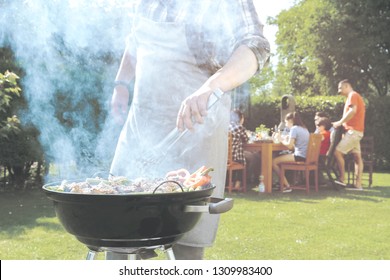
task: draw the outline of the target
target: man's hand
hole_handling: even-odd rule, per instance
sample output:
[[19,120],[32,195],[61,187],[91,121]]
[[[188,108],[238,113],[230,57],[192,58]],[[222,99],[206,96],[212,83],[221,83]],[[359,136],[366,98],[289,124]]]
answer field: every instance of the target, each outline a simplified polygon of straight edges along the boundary
[[334,128],[338,128],[338,127],[342,126],[343,122],[339,121],[335,121],[337,122],[333,122],[332,124]]
[[114,88],[114,90],[113,95],[111,101],[111,108],[113,116],[116,122],[121,125],[124,123],[127,117],[128,108],[129,96],[129,92],[126,86],[119,85]]
[[180,131],[182,131],[186,128],[192,131],[195,122],[199,123],[203,123],[203,119],[207,114],[207,106],[209,97],[212,92],[213,91],[209,89],[205,90],[200,89],[191,95],[186,98],[182,103],[179,111],[177,117],[177,126]]
[[345,114],[344,112],[342,119],[338,121],[332,123],[334,128],[335,128],[342,126],[344,122],[345,123],[352,119],[352,117],[356,114],[357,110],[357,106],[355,105],[350,105],[348,110]]

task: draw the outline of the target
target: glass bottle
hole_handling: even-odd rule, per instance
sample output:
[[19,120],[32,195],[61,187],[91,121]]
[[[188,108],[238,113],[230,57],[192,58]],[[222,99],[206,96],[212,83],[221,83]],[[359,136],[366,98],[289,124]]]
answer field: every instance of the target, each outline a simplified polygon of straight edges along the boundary
[[263,193],[265,192],[264,177],[262,174],[259,178],[259,183],[258,187],[259,193]]
[[281,142],[279,140],[279,136],[280,132],[279,129],[275,124],[274,134],[273,132],[272,138],[273,142],[277,144]]

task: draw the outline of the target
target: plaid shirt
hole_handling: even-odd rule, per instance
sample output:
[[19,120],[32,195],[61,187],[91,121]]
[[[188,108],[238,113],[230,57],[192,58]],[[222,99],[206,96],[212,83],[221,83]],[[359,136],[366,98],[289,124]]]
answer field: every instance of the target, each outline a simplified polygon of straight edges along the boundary
[[[138,0],[135,6],[134,15],[158,22],[172,22],[185,24],[186,28],[187,43],[193,54],[200,68],[205,68],[213,73],[220,69],[227,61],[235,49],[242,45],[248,46],[256,56],[259,66],[258,70],[262,69],[268,61],[270,54],[270,46],[268,41],[263,35],[263,26],[258,17],[252,0],[142,0]],[[136,51],[136,36],[129,35],[130,51]]]
[[229,130],[232,134],[232,156],[234,161],[246,164],[246,161],[244,156],[243,143],[247,143],[249,139],[246,133],[246,132],[245,128],[241,125],[236,123],[231,122],[229,126]]

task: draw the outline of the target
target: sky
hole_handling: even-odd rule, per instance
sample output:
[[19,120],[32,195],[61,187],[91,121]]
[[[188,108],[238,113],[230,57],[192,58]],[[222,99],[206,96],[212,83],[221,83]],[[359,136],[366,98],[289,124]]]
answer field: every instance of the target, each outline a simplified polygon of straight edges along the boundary
[[275,38],[277,30],[277,26],[271,26],[266,24],[267,17],[274,17],[278,15],[282,10],[286,10],[290,8],[294,4],[295,0],[275,0],[271,1],[257,0],[253,0],[257,12],[261,20],[264,25],[264,35],[269,41],[271,45],[271,52],[274,53],[276,52]]

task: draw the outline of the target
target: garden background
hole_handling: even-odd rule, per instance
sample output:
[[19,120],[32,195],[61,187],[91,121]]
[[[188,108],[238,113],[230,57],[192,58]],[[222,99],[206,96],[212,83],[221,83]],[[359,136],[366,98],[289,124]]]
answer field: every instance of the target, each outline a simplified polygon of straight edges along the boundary
[[[59,229],[52,210],[42,212],[40,206],[49,207],[39,195],[40,187],[46,182],[59,179],[89,176],[99,170],[108,170],[120,128],[113,123],[109,111],[109,102],[113,87],[113,83],[131,21],[131,1],[118,0],[86,1],[16,1],[0,0],[0,135],[0,190],[2,217],[1,222],[2,242],[13,240],[6,254],[1,258],[18,257],[11,253],[15,240],[34,238],[30,230],[46,231],[47,227],[62,232],[56,238],[68,242],[68,236]],[[281,202],[298,207],[294,211],[297,216],[319,210],[307,210],[307,205],[319,205],[319,201],[326,201],[325,213],[332,211],[332,205],[355,205],[356,199],[361,203],[357,212],[346,206],[337,223],[341,227],[345,217],[356,214],[354,223],[371,220],[380,234],[377,241],[363,239],[363,232],[359,241],[370,242],[367,247],[380,248],[388,241],[388,176],[390,168],[390,120],[387,116],[390,105],[389,87],[390,75],[390,32],[390,2],[385,0],[371,1],[323,0],[302,0],[273,18],[269,18],[267,24],[279,26],[275,41],[277,48],[273,50],[269,65],[232,94],[234,107],[242,109],[245,114],[247,128],[253,129],[262,124],[270,128],[280,122],[280,102],[283,95],[295,96],[297,109],[310,130],[314,130],[313,118],[316,111],[326,111],[334,121],[342,116],[343,98],[337,96],[337,82],[346,78],[351,80],[356,90],[364,97],[367,108],[365,134],[374,136],[375,166],[374,188],[367,194],[355,195],[341,193],[329,194],[327,189],[320,197],[303,198],[299,194],[289,198],[295,203],[287,203],[284,197],[262,198],[253,206],[254,201],[248,201],[248,212],[255,207],[260,212],[276,208]],[[388,254],[361,255],[356,251],[355,258],[388,258]],[[236,208],[250,197],[238,197]],[[382,207],[367,214],[373,205]],[[42,258],[61,257],[46,253]],[[48,236],[37,234],[36,239],[46,239]],[[347,243],[339,248],[349,248],[354,245]],[[285,208],[280,214],[290,216]],[[371,217],[379,213],[380,221]],[[309,224],[308,228],[315,228],[318,224]],[[28,258],[41,258],[36,255],[28,255]],[[323,258],[331,258],[332,254],[325,254]],[[8,206],[20,210],[9,210],[7,215]],[[23,213],[16,218],[15,211]],[[257,215],[253,220],[265,218]],[[29,203],[25,196],[33,198]],[[303,200],[305,207],[299,208]],[[343,258],[342,254],[335,257]]]

